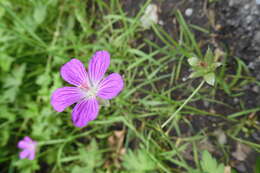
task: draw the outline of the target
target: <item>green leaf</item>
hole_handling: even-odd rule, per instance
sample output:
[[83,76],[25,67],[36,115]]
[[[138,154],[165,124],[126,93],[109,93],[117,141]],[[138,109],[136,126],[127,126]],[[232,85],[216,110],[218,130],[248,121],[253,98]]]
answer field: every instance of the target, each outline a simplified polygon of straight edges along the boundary
[[17,161],[13,164],[19,169],[17,170],[21,170],[18,172],[27,173],[31,173],[35,172],[35,171],[40,169],[40,167],[37,161],[37,159],[31,160],[25,159],[21,159]]
[[215,159],[213,158],[212,158],[211,154],[207,151],[205,150],[202,155],[202,162],[201,164],[202,170],[209,172],[217,167],[217,163]]
[[8,127],[4,128],[2,128],[0,132],[0,140],[1,138],[0,143],[0,147],[2,147],[6,145],[9,139],[10,135],[10,129],[9,131]]
[[196,169],[194,170],[189,170],[189,172],[187,173],[202,173],[200,170]]
[[5,119],[11,121],[15,121],[16,114],[15,116],[15,114],[11,112],[10,108],[6,107],[8,106],[3,105],[1,106],[0,104],[0,118]]
[[215,173],[223,173],[225,168],[224,164],[220,164],[217,168]]
[[156,168],[156,164],[151,158],[148,154],[146,150],[142,149],[135,152],[129,150],[127,154],[124,155],[123,162],[124,160],[123,165],[127,170],[140,172],[151,171],[155,169]]
[[209,85],[214,86],[215,80],[215,74],[213,73],[209,73],[205,75],[204,74],[204,79]]
[[0,68],[5,72],[9,71],[10,68],[13,61],[14,61],[13,58],[4,53],[0,54]]
[[88,170],[88,168],[86,167],[81,167],[77,165],[74,167],[73,166],[72,173],[81,173],[89,171]]
[[219,164],[219,166],[216,160],[216,159],[213,158],[209,152],[205,150],[204,152],[203,150],[202,157],[201,166],[202,170],[206,172],[207,173],[223,173],[224,171],[224,166],[223,164]]
[[199,71],[196,71],[192,72],[189,76],[189,78],[194,78],[201,77],[203,74],[203,72]]
[[21,86],[24,74],[26,69],[26,65],[24,64],[23,64],[18,67],[15,67],[12,72],[12,74],[8,75],[4,80],[4,84],[5,92],[4,92],[2,97],[1,100],[4,100],[12,102],[14,101],[19,91],[20,86]]
[[44,20],[46,16],[47,11],[47,7],[45,5],[41,4],[39,4],[39,5],[35,7],[33,17],[34,21],[38,24],[41,24]]
[[211,49],[209,48],[208,47],[205,57],[205,61],[210,65],[214,62],[214,55]]
[[96,140],[92,140],[89,147],[86,149],[85,147],[81,147],[79,150],[79,159],[81,163],[82,166],[75,166],[73,169],[73,173],[90,172],[96,172],[93,170],[97,167],[100,167],[103,163],[102,158],[102,154],[98,148],[98,144],[97,144]]
[[191,57],[193,58],[189,58],[188,61],[189,65],[193,66],[197,66],[199,62],[199,59],[196,57]]

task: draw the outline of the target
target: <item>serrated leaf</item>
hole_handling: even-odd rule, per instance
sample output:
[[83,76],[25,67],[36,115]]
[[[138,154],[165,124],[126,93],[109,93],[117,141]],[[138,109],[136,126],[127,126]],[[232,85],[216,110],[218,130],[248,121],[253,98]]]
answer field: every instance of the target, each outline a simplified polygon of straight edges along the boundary
[[216,169],[217,167],[217,163],[215,159],[213,158],[212,158],[211,154],[207,151],[205,150],[202,155],[202,161],[201,166],[204,171],[209,172]]
[[103,163],[102,158],[102,153],[99,151],[97,142],[95,141],[97,140],[92,140],[90,144],[87,149],[82,147],[82,148],[79,149],[79,157],[81,162],[83,166],[79,168],[75,168],[76,170],[74,171],[77,171],[83,169],[84,169],[84,172],[94,172],[94,170],[96,167],[100,167]]
[[224,173],[224,170],[225,168],[223,164],[219,164],[219,166],[216,160],[216,159],[213,158],[209,152],[205,150],[204,152],[203,150],[201,165],[202,170],[206,172],[207,173]]
[[209,73],[205,75],[204,74],[204,79],[209,85],[214,86],[215,80],[215,74],[213,73]]
[[138,150],[139,151],[134,152],[130,150],[129,150],[127,154],[125,154],[123,160],[124,160],[123,165],[127,170],[133,171],[137,172],[136,171],[140,172],[151,171],[155,169],[156,167],[156,163],[151,159],[146,150],[142,149]]
[[196,57],[191,57],[193,58],[189,58],[188,61],[189,65],[193,66],[197,66],[199,62],[199,59]]

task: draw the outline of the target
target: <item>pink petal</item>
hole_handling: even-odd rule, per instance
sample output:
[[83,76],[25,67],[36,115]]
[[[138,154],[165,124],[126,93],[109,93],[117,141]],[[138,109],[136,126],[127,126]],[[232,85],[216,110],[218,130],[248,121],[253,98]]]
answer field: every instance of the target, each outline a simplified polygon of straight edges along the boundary
[[76,105],[73,110],[72,115],[72,120],[75,126],[80,128],[85,126],[89,123],[88,122],[93,120],[97,117],[99,110],[98,104],[97,100],[93,98],[94,99],[83,100]]
[[83,95],[80,89],[76,87],[62,87],[64,88],[59,88],[53,92],[51,99],[51,104],[53,107],[57,112],[61,112],[67,107],[79,101],[83,96]]
[[102,78],[107,70],[108,66],[109,68],[110,60],[110,54],[106,51],[97,51],[94,55],[90,61],[89,66],[88,73],[89,71],[89,77],[93,85],[99,84],[98,83]]
[[29,148],[30,146],[31,145],[24,141],[19,141],[18,146],[18,148],[23,149]]
[[99,87],[98,97],[100,97],[104,99],[111,99],[119,94],[119,93],[123,88],[124,84],[121,75],[120,75],[116,73],[112,73],[103,80],[100,82]]
[[30,154],[28,150],[24,150],[19,153],[19,158],[22,159],[23,159],[29,156],[29,154]]
[[84,66],[81,61],[80,61],[77,59],[72,59],[64,65],[62,66],[61,71],[61,75],[64,80],[73,85],[77,86],[84,85],[86,84],[88,79],[87,77],[87,73]]
[[35,156],[35,151],[34,151],[30,153],[28,157],[29,160],[34,160]]
[[28,143],[29,142],[33,142],[31,138],[27,136],[25,136],[23,140]]

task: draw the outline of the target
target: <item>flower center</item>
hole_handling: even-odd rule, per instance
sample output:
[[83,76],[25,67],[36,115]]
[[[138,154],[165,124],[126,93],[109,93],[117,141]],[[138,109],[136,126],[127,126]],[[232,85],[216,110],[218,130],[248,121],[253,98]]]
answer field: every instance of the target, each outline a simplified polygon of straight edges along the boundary
[[85,82],[85,84],[83,84],[80,86],[78,87],[83,91],[85,98],[92,98],[96,97],[97,92],[97,88],[94,86],[90,86],[92,85],[88,86]]
[[36,143],[32,142],[31,142],[27,144],[29,144],[28,150],[29,149],[31,151],[35,151],[36,147]]

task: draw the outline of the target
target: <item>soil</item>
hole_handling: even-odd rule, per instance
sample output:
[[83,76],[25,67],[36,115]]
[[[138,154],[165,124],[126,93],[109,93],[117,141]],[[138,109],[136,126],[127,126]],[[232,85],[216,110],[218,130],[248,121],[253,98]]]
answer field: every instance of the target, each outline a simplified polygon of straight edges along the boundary
[[[260,80],[260,5],[257,5],[255,0],[235,0],[221,1],[211,3],[207,0],[153,0],[152,3],[157,5],[159,9],[159,18],[165,31],[175,39],[179,29],[175,17],[176,10],[180,10],[185,18],[187,23],[199,26],[210,31],[210,35],[194,30],[197,41],[203,46],[209,46],[220,47],[229,53],[228,65],[230,74],[235,73],[235,58],[240,58],[245,62],[253,76]],[[244,100],[246,108],[255,108],[260,105],[260,87],[255,84],[250,84],[243,88],[245,95],[236,98],[232,98],[223,92],[219,90],[216,99],[225,103],[229,104],[232,108],[217,104],[210,104],[204,101],[197,101],[194,106],[203,110],[210,110],[220,114],[226,115],[240,111],[237,107],[239,100]],[[206,116],[193,115],[189,117],[194,127],[191,131],[184,130],[189,135],[195,134],[203,129],[207,129],[206,134],[217,128],[227,130],[237,124],[222,118]],[[237,169],[239,173],[252,173],[256,156],[260,153],[252,151],[247,154],[246,158],[242,161],[235,157],[231,157],[230,161],[228,164]],[[135,16],[146,1],[144,0],[122,0],[123,6],[129,16]],[[256,143],[260,143],[260,132],[256,131],[250,136],[246,136],[242,132],[239,137]],[[151,30],[144,31],[144,37],[148,38],[159,45],[164,45],[154,34]],[[237,150],[237,142],[228,137],[227,143],[230,147],[229,151],[230,155]],[[212,150],[216,157],[221,158],[222,152]],[[216,143],[216,138],[209,138],[208,143],[212,144]],[[187,9],[192,9],[192,15],[187,15]],[[183,74],[188,74],[186,69]],[[215,146],[215,150],[220,149]],[[171,135],[175,135],[174,131]],[[186,125],[179,125],[183,127]],[[258,112],[255,116],[257,117]]]

